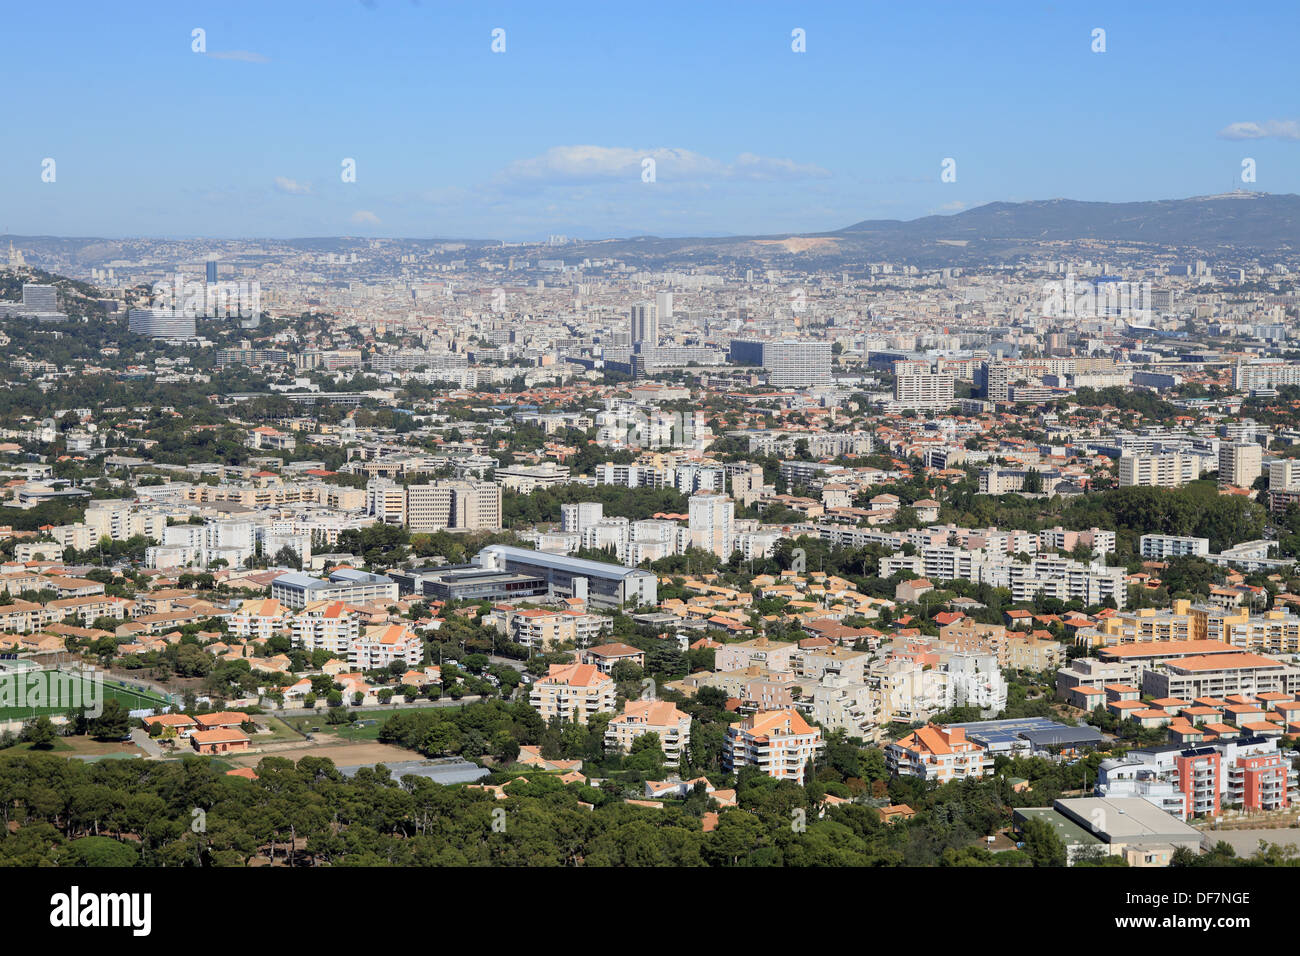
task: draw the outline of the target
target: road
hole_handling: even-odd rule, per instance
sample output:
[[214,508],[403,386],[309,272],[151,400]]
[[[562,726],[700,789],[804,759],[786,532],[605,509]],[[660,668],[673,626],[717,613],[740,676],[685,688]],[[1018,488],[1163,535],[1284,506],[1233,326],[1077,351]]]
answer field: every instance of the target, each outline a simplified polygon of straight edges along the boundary
[[162,751],[158,744],[151,738],[147,732],[138,728],[131,731],[131,740],[138,747],[149,757],[162,757]]

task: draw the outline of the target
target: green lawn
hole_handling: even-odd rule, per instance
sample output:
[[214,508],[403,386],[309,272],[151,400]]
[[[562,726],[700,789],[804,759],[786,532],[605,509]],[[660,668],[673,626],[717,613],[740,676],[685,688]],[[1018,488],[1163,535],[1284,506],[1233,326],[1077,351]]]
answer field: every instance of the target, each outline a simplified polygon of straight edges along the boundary
[[4,754],[11,754],[32,752],[37,753],[72,753],[74,748],[62,740],[56,737],[52,742],[51,746],[39,748],[28,742],[21,742],[0,751]]
[[[18,680],[28,679],[31,672],[0,675],[0,720],[26,719],[34,715],[51,715],[67,713],[72,708],[70,701],[60,701],[33,707],[30,702],[18,707],[15,702],[19,699]],[[116,699],[129,710],[152,708],[157,709],[167,706],[167,701],[161,696],[128,688],[117,682],[104,680],[102,684],[102,700]],[[81,682],[81,700],[86,706],[93,698],[93,682],[83,678],[78,678]],[[30,689],[27,693],[27,701],[31,700]]]
[[311,733],[313,728],[318,728],[321,734],[333,734],[346,741],[364,742],[377,740],[384,724],[392,714],[412,710],[422,710],[426,708],[399,708],[395,710],[357,712],[354,716],[366,726],[360,726],[356,724],[332,725],[328,723],[324,713],[313,716],[297,716],[280,718],[287,724],[305,733]]

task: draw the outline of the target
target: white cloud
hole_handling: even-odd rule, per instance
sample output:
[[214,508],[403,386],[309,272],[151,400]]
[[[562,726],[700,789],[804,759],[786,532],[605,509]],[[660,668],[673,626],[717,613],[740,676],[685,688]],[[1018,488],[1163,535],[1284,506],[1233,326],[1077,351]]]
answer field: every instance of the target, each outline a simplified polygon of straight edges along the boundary
[[1269,120],[1262,123],[1248,121],[1233,123],[1218,132],[1219,138],[1231,140],[1249,140],[1269,138],[1293,141],[1300,141],[1300,120]]
[[287,177],[280,176],[275,178],[274,185],[277,191],[290,195],[308,195],[312,192],[309,184],[301,183]]
[[209,57],[217,59],[261,64],[270,62],[270,58],[256,52],[239,50],[230,51],[213,51],[206,53]]
[[350,220],[353,224],[364,225],[378,225],[380,221],[379,217],[372,212],[365,210],[358,210],[351,215]]
[[512,162],[496,176],[498,184],[575,185],[614,181],[640,182],[644,159],[651,158],[655,163],[656,180],[660,182],[703,182],[737,180],[785,180],[829,177],[830,173],[818,166],[743,152],[732,164],[688,150],[664,147],[641,149],[588,145],[555,146],[541,155]]
[[816,178],[828,178],[831,174],[826,170],[812,164],[799,164],[792,160],[760,156],[743,152],[729,169],[732,178],[744,178],[770,180],[778,180]]

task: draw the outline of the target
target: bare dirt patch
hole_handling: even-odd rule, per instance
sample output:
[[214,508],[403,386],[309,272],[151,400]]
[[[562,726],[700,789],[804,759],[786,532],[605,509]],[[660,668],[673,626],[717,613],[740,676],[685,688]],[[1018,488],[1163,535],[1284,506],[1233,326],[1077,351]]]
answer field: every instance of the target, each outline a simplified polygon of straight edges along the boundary
[[391,763],[421,759],[421,754],[388,744],[374,743],[343,743],[331,744],[312,741],[297,747],[288,746],[275,748],[274,752],[241,754],[227,757],[231,764],[238,767],[254,767],[265,756],[283,757],[297,761],[306,756],[331,759],[337,767],[373,764],[380,762]]
[[827,247],[834,247],[835,243],[840,241],[839,237],[791,237],[783,240],[752,240],[755,244],[764,245],[779,245],[786,251],[792,253],[804,252],[815,249],[823,249]]

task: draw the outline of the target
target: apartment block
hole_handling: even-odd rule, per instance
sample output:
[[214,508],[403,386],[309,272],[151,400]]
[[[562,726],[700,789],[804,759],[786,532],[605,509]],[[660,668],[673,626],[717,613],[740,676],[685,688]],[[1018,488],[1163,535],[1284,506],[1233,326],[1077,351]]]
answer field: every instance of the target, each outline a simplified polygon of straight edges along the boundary
[[1262,473],[1263,447],[1255,442],[1243,441],[1242,442],[1222,443],[1219,450],[1219,485],[1249,489]]
[[606,730],[605,743],[607,750],[629,753],[634,742],[643,735],[654,732],[658,735],[666,765],[675,767],[680,764],[681,756],[689,745],[691,720],[689,715],[681,711],[671,702],[658,700],[639,700],[626,702],[622,712],[611,719]]
[[538,679],[532,686],[530,702],[545,721],[556,719],[586,724],[590,717],[598,713],[613,713],[615,706],[616,690],[614,681],[592,664],[552,664],[546,677]]
[[1206,556],[1209,552],[1209,538],[1154,534],[1148,534],[1140,537],[1140,552],[1142,557],[1156,560],[1184,556]]
[[397,661],[409,667],[415,667],[423,660],[424,648],[423,641],[413,632],[403,625],[396,624],[366,627],[353,641],[348,654],[349,665],[361,671],[386,668]]
[[1120,457],[1118,463],[1118,482],[1121,487],[1137,486],[1152,487],[1179,487],[1199,478],[1202,462],[1199,456],[1174,452],[1161,454],[1125,454]]
[[942,783],[952,780],[978,778],[988,775],[993,769],[993,757],[977,744],[967,739],[965,729],[960,727],[943,728],[932,724],[918,729],[885,748],[886,765],[894,775],[915,776],[927,781]]
[[724,771],[734,772],[745,766],[756,766],[766,775],[779,779],[789,779],[801,784],[806,782],[805,773],[808,763],[813,760],[823,745],[820,731],[810,725],[795,710],[758,711],[740,723],[728,726],[722,759]]
[[340,659],[348,659],[350,650],[360,633],[359,615],[342,601],[317,601],[309,604],[293,617],[291,624],[293,644],[307,651],[323,650]]

